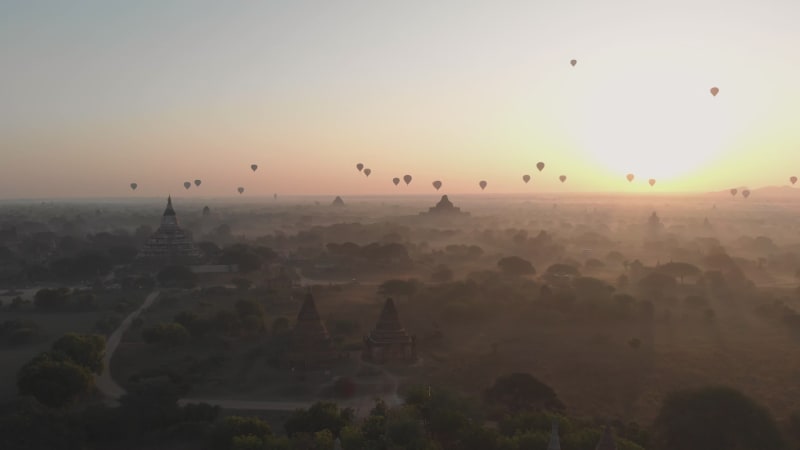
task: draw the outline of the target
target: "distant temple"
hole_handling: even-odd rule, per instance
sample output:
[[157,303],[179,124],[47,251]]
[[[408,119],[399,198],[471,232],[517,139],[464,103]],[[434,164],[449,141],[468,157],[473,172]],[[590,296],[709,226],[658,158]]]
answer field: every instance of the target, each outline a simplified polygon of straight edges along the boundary
[[172,205],[171,196],[167,201],[167,205],[162,217],[161,224],[146,242],[140,252],[139,257],[142,258],[174,263],[183,262],[195,262],[201,255],[192,240],[191,234],[180,227],[178,221],[177,217]]
[[443,195],[438,203],[433,207],[429,208],[428,213],[422,213],[420,214],[435,215],[466,215],[469,213],[462,212],[460,208],[454,206],[453,203],[449,200],[447,195]]
[[364,359],[380,363],[393,361],[408,362],[416,360],[416,339],[408,334],[401,323],[393,299],[387,298],[376,326],[364,339],[365,346],[363,354]]
[[292,332],[289,349],[284,359],[284,364],[294,368],[313,368],[327,366],[339,359],[340,355],[333,346],[330,336],[318,313],[312,293],[308,293],[301,307],[296,324]]
[[333,206],[341,207],[346,205],[345,204],[343,200],[340,196],[338,196],[333,200],[332,205]]

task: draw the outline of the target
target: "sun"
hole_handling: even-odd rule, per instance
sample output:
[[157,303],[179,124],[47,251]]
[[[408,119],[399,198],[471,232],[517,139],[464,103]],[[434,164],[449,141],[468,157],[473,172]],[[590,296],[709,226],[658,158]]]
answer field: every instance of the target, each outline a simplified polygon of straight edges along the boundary
[[622,71],[597,77],[587,85],[580,103],[577,137],[579,145],[586,154],[610,172],[623,176],[628,173],[634,173],[637,179],[655,178],[661,180],[675,179],[702,170],[719,156],[728,137],[726,132],[729,121],[725,110],[721,105],[724,101],[724,87],[720,87],[720,96],[712,96],[702,77],[692,77],[690,73],[659,68]]

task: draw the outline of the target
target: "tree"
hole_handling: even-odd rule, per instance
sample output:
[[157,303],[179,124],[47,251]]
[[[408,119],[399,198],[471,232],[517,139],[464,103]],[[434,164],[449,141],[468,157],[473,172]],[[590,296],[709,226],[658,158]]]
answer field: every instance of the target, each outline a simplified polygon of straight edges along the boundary
[[654,449],[710,450],[750,449],[769,450],[783,449],[783,444],[776,423],[767,410],[737,390],[725,387],[709,387],[705,388],[680,391],[669,394],[665,399],[654,424]]
[[212,433],[211,440],[212,448],[217,449],[228,449],[232,448],[233,442],[236,437],[247,436],[252,436],[260,440],[264,440],[272,435],[272,430],[269,424],[259,418],[255,417],[229,416],[222,420],[214,429]]
[[678,278],[682,284],[683,282],[683,278],[686,277],[697,276],[701,274],[701,270],[692,264],[680,262],[669,262],[669,263],[659,266],[658,270],[673,277]]
[[264,315],[263,307],[258,303],[252,300],[240,299],[242,300],[237,301],[235,306],[238,314],[240,318],[253,315],[251,316],[263,317]]
[[57,311],[66,309],[69,305],[69,299],[70,291],[68,288],[48,289],[44,288],[37,291],[34,297],[34,304],[37,309],[45,311]]
[[656,297],[661,297],[662,294],[675,288],[677,284],[675,278],[662,272],[652,272],[640,279],[638,283],[639,287],[647,293]]
[[103,357],[105,352],[106,342],[104,337],[98,335],[86,334],[67,333],[55,342],[52,347],[53,351],[62,353],[79,365],[97,374],[101,374],[103,370]]
[[431,275],[431,280],[435,282],[450,282],[453,278],[453,274],[452,270],[448,267],[444,265],[438,265],[434,270]]
[[272,333],[277,335],[285,333],[289,331],[290,322],[289,322],[288,318],[284,317],[279,317],[273,320],[272,327]]
[[21,394],[32,395],[41,403],[48,406],[58,408],[69,405],[80,395],[86,393],[93,384],[93,379],[90,371],[74,362],[61,353],[46,352],[37,356],[21,368],[17,378],[17,385]]
[[532,275],[535,274],[535,270],[532,264],[526,260],[515,256],[511,256],[500,259],[497,264],[501,271],[507,275],[514,276]]
[[352,423],[354,416],[354,412],[351,408],[339,409],[336,403],[330,402],[316,402],[307,410],[300,409],[291,414],[284,424],[286,431],[289,436],[299,433],[313,433],[324,430],[330,430],[334,435],[338,436],[342,428]]
[[500,404],[515,412],[534,410],[561,410],[565,407],[551,388],[527,373],[514,373],[502,376],[496,379],[492,387],[485,392],[485,399],[490,403]]
[[547,277],[563,278],[576,277],[581,275],[577,268],[571,265],[567,264],[560,263],[556,263],[548,267],[545,273]]
[[186,328],[182,325],[175,322],[169,323],[162,323],[146,328],[142,332],[142,336],[146,343],[151,344],[162,344],[168,346],[174,346],[183,344],[189,341],[190,335]]

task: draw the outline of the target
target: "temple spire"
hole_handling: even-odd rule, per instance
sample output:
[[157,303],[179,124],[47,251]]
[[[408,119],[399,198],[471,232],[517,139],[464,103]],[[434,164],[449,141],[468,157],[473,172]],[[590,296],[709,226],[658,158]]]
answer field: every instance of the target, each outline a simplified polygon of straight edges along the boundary
[[173,208],[171,197],[171,194],[168,198],[167,205],[163,215],[166,216],[175,216],[176,214]]

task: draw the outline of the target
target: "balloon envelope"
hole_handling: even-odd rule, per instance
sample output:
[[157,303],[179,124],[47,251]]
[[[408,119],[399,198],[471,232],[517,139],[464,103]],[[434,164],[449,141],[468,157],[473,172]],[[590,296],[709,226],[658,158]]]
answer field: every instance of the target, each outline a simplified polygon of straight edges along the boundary
[[712,87],[710,90],[712,96],[716,96],[718,94],[719,90],[720,89],[716,87]]
[[650,186],[654,186],[654,185],[656,182],[656,180],[651,178],[651,179],[648,180],[648,182]]
[[442,182],[438,180],[437,180],[432,183],[432,184],[434,188],[438,191],[442,186]]
[[523,175],[522,179],[526,184],[530,181],[531,177],[532,176],[525,174],[527,175]]
[[405,175],[403,178],[404,181],[408,186],[412,180],[412,176],[410,175]]
[[254,172],[258,169],[258,165],[256,164],[252,164],[250,167],[253,172]]
[[630,173],[626,175],[626,179],[630,182],[632,182],[634,179],[634,174]]
[[401,181],[400,178],[395,177],[395,178],[392,179],[392,181],[395,186],[399,185],[400,181]]
[[359,162],[356,166],[357,169],[360,173],[364,168],[364,164],[360,163]]
[[564,175],[561,175],[560,177],[559,175],[559,179],[563,184],[566,180],[568,178]]
[[484,190],[488,184],[486,181],[483,180],[479,182],[479,186],[480,186],[482,190]]
[[742,195],[744,198],[748,198],[750,195],[750,191],[748,190],[744,190],[742,191]]
[[570,63],[573,67],[577,64],[577,60],[573,59],[570,62]]
[[367,168],[363,170],[363,173],[365,174],[368,178],[371,173],[371,169]]
[[543,162],[538,162],[536,166],[539,171],[542,171],[544,169],[545,165]]
[[185,183],[184,181],[184,186],[187,190],[191,187],[191,183],[187,181]]
[[131,189],[135,191],[138,187],[138,184],[136,183],[131,183],[130,186]]
[[242,187],[238,187],[237,191],[238,191],[239,194],[242,194],[243,193],[245,189]]
[[194,184],[199,187],[201,185],[202,181],[203,180],[197,179],[195,181],[194,179]]
[[737,194],[738,190],[735,188],[731,189],[729,190],[731,191],[729,191],[732,196],[735,196]]
[[798,180],[799,179],[795,176],[791,176],[793,177],[790,177],[790,182],[794,185]]

